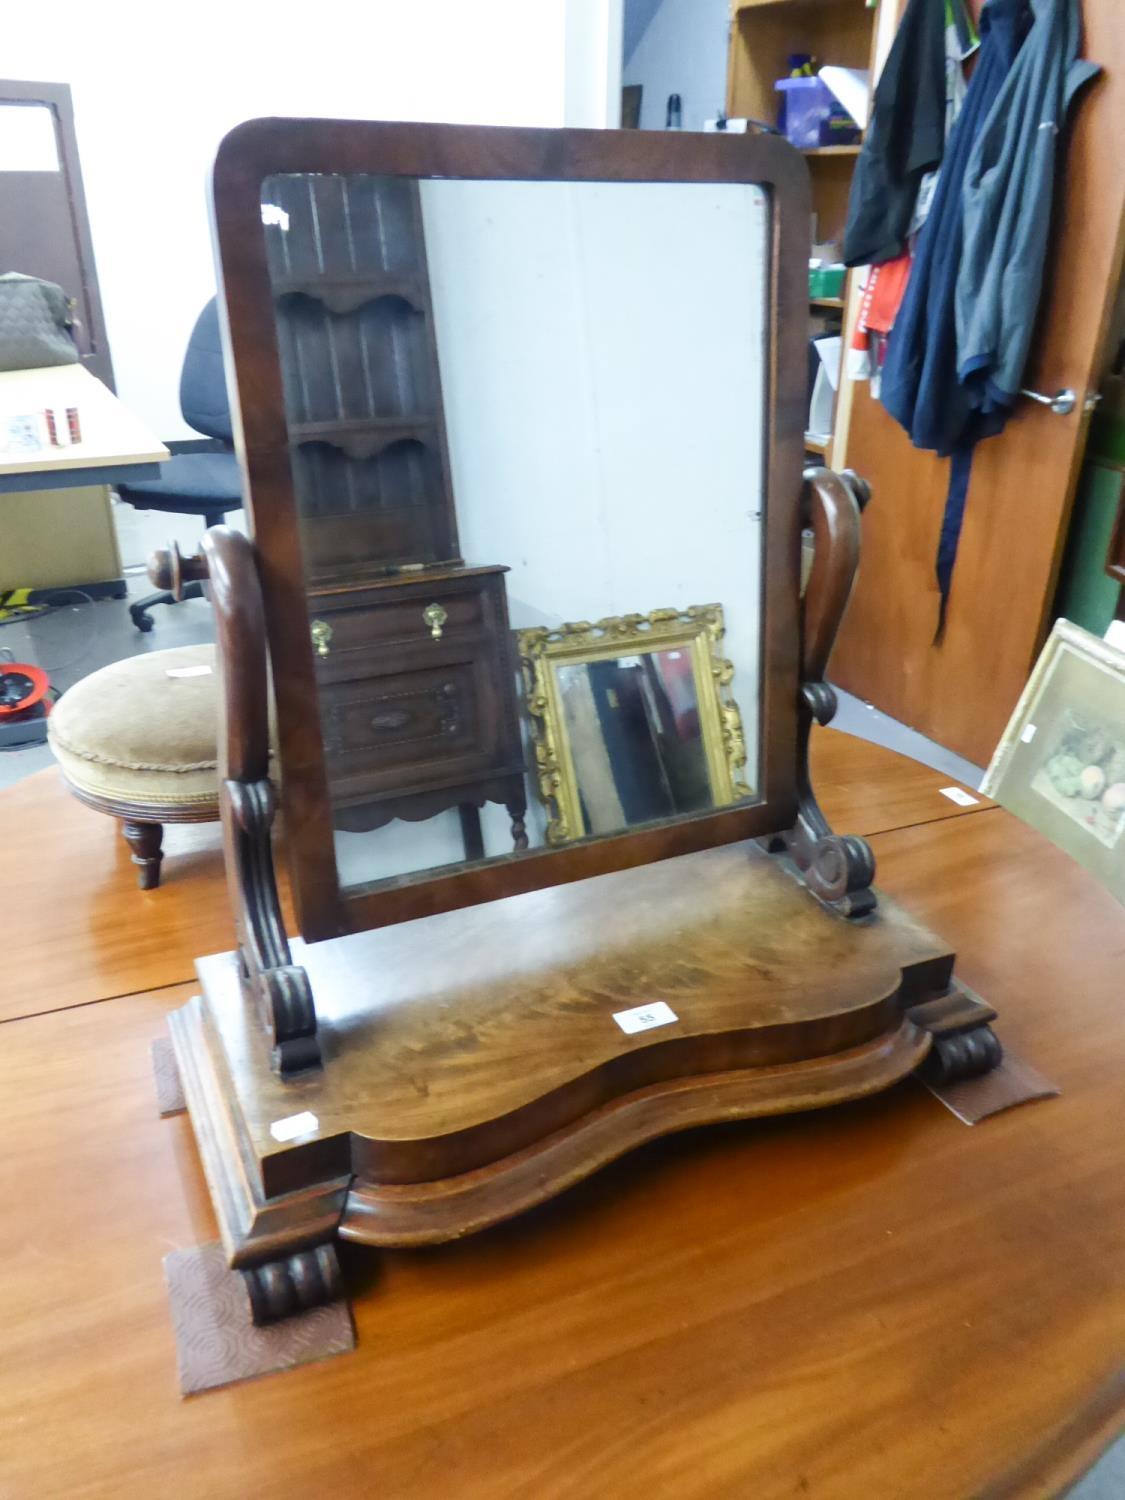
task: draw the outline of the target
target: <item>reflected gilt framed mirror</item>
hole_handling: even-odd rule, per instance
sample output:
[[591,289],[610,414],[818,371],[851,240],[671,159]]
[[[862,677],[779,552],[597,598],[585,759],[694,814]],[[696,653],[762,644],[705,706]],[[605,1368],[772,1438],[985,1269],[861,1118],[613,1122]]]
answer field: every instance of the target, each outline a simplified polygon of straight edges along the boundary
[[537,787],[547,813],[546,844],[556,846],[579,838],[728,806],[752,795],[745,779],[746,755],[740,710],[730,691],[734,666],[722,655],[724,631],[722,606],[711,604],[587,622],[568,622],[554,630],[538,627],[518,632],[526,704],[532,728]]
[[[255,1316],[265,1320],[336,1294],[335,1236],[378,1247],[449,1240],[522,1211],[653,1136],[707,1122],[818,1107],[884,1088],[928,1061],[948,1075],[986,1071],[1000,1056],[989,1007],[954,981],[952,952],[873,890],[874,860],[864,839],[832,831],[817,804],[807,767],[810,735],[836,708],[826,664],[858,564],[862,479],[803,466],[810,199],[803,159],[780,137],[493,129],[393,123],[263,120],[237,127],[222,143],[213,173],[213,217],[231,399],[253,538],[215,527],[195,559],[163,554],[154,571],[163,587],[205,577],[215,612],[221,693],[220,796],[236,949],[200,962],[202,993],[171,1017],[174,1048],[230,1263],[245,1270]],[[297,917],[287,933],[273,870],[278,828]],[[814,562],[800,597],[801,525],[812,527]],[[269,691],[276,701],[277,759],[270,761]]]

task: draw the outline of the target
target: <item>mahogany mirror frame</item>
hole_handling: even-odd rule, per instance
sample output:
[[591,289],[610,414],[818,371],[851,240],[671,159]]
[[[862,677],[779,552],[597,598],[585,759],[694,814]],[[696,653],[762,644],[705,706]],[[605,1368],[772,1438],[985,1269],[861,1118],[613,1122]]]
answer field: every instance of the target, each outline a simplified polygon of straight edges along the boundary
[[[280,742],[282,808],[292,891],[301,935],[311,942],[788,830],[797,820],[800,791],[799,701],[800,693],[799,571],[806,373],[807,269],[811,205],[807,167],[795,148],[776,135],[708,135],[262,118],[238,126],[221,141],[212,175],[212,217],[232,418],[262,589]],[[766,362],[762,489],[765,507],[759,586],[763,603],[759,691],[758,773],[753,801],[623,833],[409,876],[347,892],[339,884],[307,607],[305,578],[261,202],[263,182],[276,175],[316,173],[496,180],[746,184],[762,188],[769,198],[770,224],[764,358]]]

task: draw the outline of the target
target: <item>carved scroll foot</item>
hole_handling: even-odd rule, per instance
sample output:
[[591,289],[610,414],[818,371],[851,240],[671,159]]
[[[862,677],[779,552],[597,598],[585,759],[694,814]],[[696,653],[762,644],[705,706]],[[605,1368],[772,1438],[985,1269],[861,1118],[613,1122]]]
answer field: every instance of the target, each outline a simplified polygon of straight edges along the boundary
[[343,1285],[335,1244],[326,1244],[296,1254],[285,1259],[266,1263],[243,1271],[243,1277],[250,1301],[253,1322],[257,1325],[271,1323],[300,1312],[335,1301],[343,1295]]
[[992,1071],[1003,1059],[1003,1046],[989,1025],[983,1025],[956,1035],[935,1038],[930,1054],[923,1066],[922,1072],[927,1081],[936,1084],[946,1084],[980,1076]]
[[922,1074],[929,1083],[943,1084],[983,1075],[997,1066],[1003,1059],[1003,1047],[989,1025],[996,1017],[996,1011],[966,986],[954,979],[945,993],[930,1001],[913,1007],[907,1013],[910,1020],[933,1036],[932,1049],[922,1068]]

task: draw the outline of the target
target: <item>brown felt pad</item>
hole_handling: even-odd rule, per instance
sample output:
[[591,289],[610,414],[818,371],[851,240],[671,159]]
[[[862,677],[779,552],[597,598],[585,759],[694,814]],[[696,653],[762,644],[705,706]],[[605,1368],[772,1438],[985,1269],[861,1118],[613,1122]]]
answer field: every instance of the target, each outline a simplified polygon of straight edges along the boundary
[[217,1243],[174,1251],[163,1259],[176,1344],[181,1392],[184,1396],[355,1350],[355,1333],[349,1306],[345,1300],[304,1312],[267,1326],[256,1328],[251,1319],[249,1300],[240,1273],[229,1268],[221,1245]]
[[943,1085],[926,1085],[936,1098],[967,1124],[974,1124],[987,1117],[1012,1107],[1039,1099],[1057,1096],[1061,1091],[1029,1064],[1006,1051],[1001,1063],[990,1072],[982,1076]]
[[165,1118],[184,1112],[187,1106],[171,1039],[167,1037],[160,1037],[153,1040],[151,1047],[151,1054],[158,1108],[160,1117]]

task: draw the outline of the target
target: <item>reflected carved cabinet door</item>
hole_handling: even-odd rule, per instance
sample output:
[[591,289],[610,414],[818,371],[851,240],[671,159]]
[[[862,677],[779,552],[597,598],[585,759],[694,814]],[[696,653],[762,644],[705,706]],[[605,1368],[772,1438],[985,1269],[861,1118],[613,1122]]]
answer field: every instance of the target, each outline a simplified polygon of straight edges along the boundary
[[407,180],[369,175],[281,174],[264,182],[262,208],[294,485],[298,508],[329,792],[336,832],[368,833],[396,819],[418,822],[458,808],[466,859],[484,856],[479,809],[488,800],[507,806],[514,848],[526,848],[526,794],[503,566],[466,568],[461,557],[450,474],[418,184]]
[[[396,818],[423,820],[451,806],[476,808],[482,799],[507,804],[516,838],[522,837],[524,777],[516,714],[503,567],[446,571],[437,576],[406,575],[369,587],[314,595],[314,638],[323,641],[327,654],[318,655],[318,680],[325,754],[337,829],[368,832]],[[471,859],[472,821],[465,819],[466,853]]]

